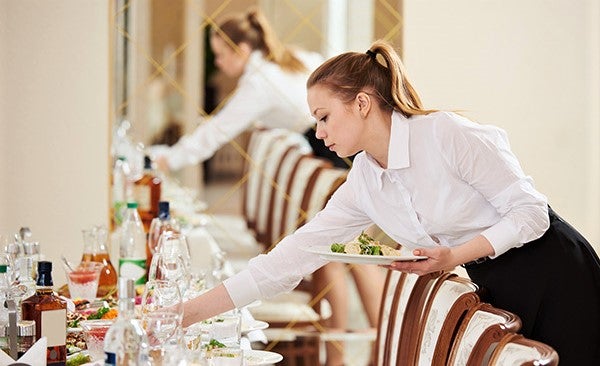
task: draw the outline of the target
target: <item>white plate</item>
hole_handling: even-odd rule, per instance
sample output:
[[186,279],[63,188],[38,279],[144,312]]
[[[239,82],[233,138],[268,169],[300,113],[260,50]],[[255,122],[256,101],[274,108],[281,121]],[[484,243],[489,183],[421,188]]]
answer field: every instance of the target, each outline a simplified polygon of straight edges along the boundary
[[269,325],[267,322],[256,320],[252,321],[249,325],[246,321],[242,320],[241,330],[242,334],[244,334],[252,331],[268,329]]
[[258,350],[244,350],[244,358],[247,366],[254,366],[274,364],[279,362],[283,360],[283,356],[280,354],[274,352]]
[[314,246],[305,249],[306,251],[317,254],[322,258],[330,261],[347,263],[366,264],[388,265],[396,261],[415,261],[425,259],[428,257],[422,256],[417,256],[413,255],[409,252],[400,256],[380,256],[356,254],[352,254],[332,252],[329,246]]

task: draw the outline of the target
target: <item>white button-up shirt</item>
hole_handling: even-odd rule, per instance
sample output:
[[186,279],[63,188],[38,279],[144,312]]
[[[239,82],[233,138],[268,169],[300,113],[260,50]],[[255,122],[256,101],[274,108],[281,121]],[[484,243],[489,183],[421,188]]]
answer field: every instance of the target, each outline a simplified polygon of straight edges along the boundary
[[254,51],[250,57],[243,74],[240,78],[236,89],[223,108],[211,118],[202,121],[192,134],[184,136],[169,150],[158,150],[157,155],[166,156],[170,169],[176,170],[186,165],[195,164],[212,157],[219,148],[233,139],[245,130],[255,125],[268,128],[283,128],[297,132],[305,132],[314,122],[306,102],[306,82],[311,72],[322,63],[323,59],[319,54],[300,51],[294,52],[307,68],[306,72],[291,73],[284,70],[276,64],[265,59],[260,51]]
[[477,124],[457,114],[446,112],[439,112],[407,118],[395,111],[392,116],[390,144],[388,148],[388,168],[384,169],[365,151],[357,155],[346,182],[337,190],[323,210],[304,226],[283,240],[268,255],[261,255],[251,260],[248,269],[227,280],[225,285],[235,304],[240,306],[253,300],[293,289],[302,277],[327,263],[317,255],[301,250],[306,247],[349,241],[373,222],[395,241],[410,249],[442,245],[451,247],[460,245],[481,234],[491,243],[495,251],[493,258],[514,247],[518,247],[541,236],[549,226],[548,210],[546,197],[535,190],[532,179],[524,174],[517,159],[511,151],[505,132],[496,127]]

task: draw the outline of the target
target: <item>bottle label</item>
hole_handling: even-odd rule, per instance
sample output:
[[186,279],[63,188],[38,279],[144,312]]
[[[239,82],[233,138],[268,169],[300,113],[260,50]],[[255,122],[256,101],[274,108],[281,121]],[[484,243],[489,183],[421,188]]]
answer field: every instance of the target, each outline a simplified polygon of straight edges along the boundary
[[138,211],[149,211],[151,208],[151,191],[150,187],[143,185],[135,185],[133,190],[134,192],[134,198],[137,203],[138,201]]
[[58,310],[49,310],[41,312],[41,337],[46,337],[48,350],[50,353],[50,349],[55,346],[66,346],[66,309],[60,309]]
[[105,361],[104,365],[107,366],[116,366],[116,354],[114,353],[109,352],[105,352]]
[[119,258],[119,277],[130,278],[134,280],[136,285],[141,285],[146,283],[146,258]]

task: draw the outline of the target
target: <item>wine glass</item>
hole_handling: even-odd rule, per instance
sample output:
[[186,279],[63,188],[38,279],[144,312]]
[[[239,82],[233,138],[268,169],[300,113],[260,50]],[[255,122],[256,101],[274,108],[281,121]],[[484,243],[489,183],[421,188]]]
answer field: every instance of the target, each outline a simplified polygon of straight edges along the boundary
[[146,284],[145,288],[141,301],[141,319],[142,325],[146,332],[148,337],[152,357],[163,359],[166,352],[174,350],[179,346],[182,335],[183,301],[178,286],[173,281],[161,280],[149,280]]
[[153,256],[148,273],[148,278],[151,280],[161,280],[172,281],[178,288],[181,294],[185,295],[186,292],[189,286],[189,272],[185,265],[184,260],[181,255],[177,254],[156,252]]
[[169,231],[164,231],[160,236],[156,248],[156,252],[159,253],[178,254],[183,258],[185,266],[188,270],[191,266],[191,257],[190,253],[189,246],[187,239],[183,234],[177,232]]

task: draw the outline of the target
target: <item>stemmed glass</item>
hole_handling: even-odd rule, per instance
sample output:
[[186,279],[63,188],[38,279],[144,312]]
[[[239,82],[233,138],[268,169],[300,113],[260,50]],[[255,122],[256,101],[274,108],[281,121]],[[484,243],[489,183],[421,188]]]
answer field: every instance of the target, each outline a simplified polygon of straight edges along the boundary
[[157,252],[153,256],[148,273],[149,280],[162,280],[171,281],[179,290],[181,294],[184,296],[189,286],[189,272],[186,267],[182,256],[178,254],[164,253]]
[[163,359],[166,352],[177,348],[180,344],[182,336],[183,300],[177,284],[172,281],[162,280],[149,280],[146,284],[145,288],[141,301],[141,315],[142,325],[146,332],[148,337],[152,357]]
[[184,261],[187,270],[189,270],[191,266],[191,257],[190,253],[189,246],[187,239],[183,234],[177,232],[169,231],[165,231],[159,236],[158,243],[156,249],[156,253],[164,253],[176,255],[180,255]]

